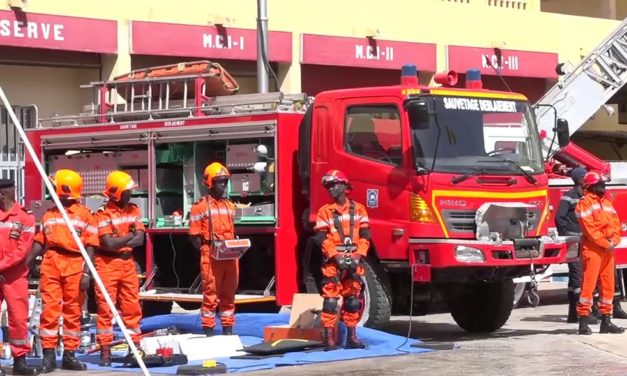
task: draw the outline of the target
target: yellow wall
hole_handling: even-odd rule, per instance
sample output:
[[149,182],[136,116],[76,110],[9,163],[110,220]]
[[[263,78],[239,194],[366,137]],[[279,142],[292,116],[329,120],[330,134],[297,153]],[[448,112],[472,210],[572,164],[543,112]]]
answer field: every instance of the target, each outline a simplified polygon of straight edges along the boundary
[[[293,64],[281,64],[278,74],[282,82],[282,90],[288,92],[300,91],[300,33],[312,33],[347,36],[365,36],[365,29],[378,29],[380,39],[437,43],[438,70],[445,70],[445,53],[447,44],[492,47],[536,51],[558,52],[561,61],[568,61],[575,64],[619,23],[614,20],[572,16],[539,11],[552,7],[593,7],[610,0],[517,0],[526,5],[525,10],[499,8],[499,3],[512,3],[492,0],[432,0],[380,2],[372,0],[317,0],[310,5],[298,1],[268,0],[269,30],[293,31]],[[256,0],[250,0],[134,0],[60,0],[27,0],[25,12],[47,13],[118,20],[119,55],[104,57],[103,78],[127,72],[131,68],[129,20],[141,20],[205,25],[217,19],[228,19],[227,26],[250,28],[256,28]],[[246,92],[255,86],[254,78],[244,78]],[[625,11],[626,5],[617,5],[617,12]],[[51,102],[43,104],[42,108],[54,108]],[[7,2],[1,2],[0,9],[8,9]],[[54,80],[65,78],[60,75]]]
[[0,65],[0,84],[4,90],[10,102],[14,105],[26,105],[37,104],[40,118],[52,117],[55,112],[61,115],[73,114],[82,111],[84,105],[91,103],[95,100],[90,89],[79,89],[80,85],[93,81],[97,81],[99,77],[99,71],[95,69],[61,68],[33,67],[27,67]]

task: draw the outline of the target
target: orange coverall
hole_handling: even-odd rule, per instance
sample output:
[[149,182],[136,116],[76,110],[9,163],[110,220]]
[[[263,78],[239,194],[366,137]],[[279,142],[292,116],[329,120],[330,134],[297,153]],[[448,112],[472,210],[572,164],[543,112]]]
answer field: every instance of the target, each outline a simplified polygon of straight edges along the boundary
[[611,202],[592,193],[587,192],[577,205],[576,211],[582,230],[581,245],[582,243],[583,280],[580,298],[577,310],[579,316],[589,316],[593,301],[593,294],[598,278],[600,281],[600,289],[599,312],[604,315],[611,315],[613,311],[614,285],[614,250],[608,250],[610,239],[617,246],[621,240],[619,218]]
[[[42,217],[42,230],[36,234],[34,241],[40,243],[45,249],[40,271],[41,275],[40,286],[43,308],[40,320],[40,335],[43,349],[53,349],[57,347],[58,331],[58,319],[63,313],[63,342],[65,351],[76,351],[80,343],[81,319],[81,309],[85,297],[80,285],[84,264],[83,258],[61,214],[57,208],[51,208]],[[98,242],[96,221],[90,210],[79,203],[75,203],[65,209],[85,247],[98,247]]]
[[201,236],[203,243],[201,250],[201,276],[203,284],[202,327],[215,328],[215,321],[216,309],[219,304],[220,318],[223,327],[233,326],[235,322],[235,294],[238,288],[239,276],[239,260],[217,260],[211,257],[211,240],[230,240],[235,238],[234,218],[235,206],[229,199],[221,199],[217,200],[210,196],[207,196],[195,203],[191,208],[189,234]]
[[[325,205],[318,210],[315,230],[326,232],[326,238],[322,244],[322,250],[325,261],[322,267],[323,280],[322,285],[322,298],[336,298],[343,296],[345,306],[347,298],[357,299],[360,295],[362,287],[361,282],[353,277],[353,273],[347,272],[340,274],[340,270],[334,258],[337,254],[337,246],[344,245],[345,241],[336,227],[336,216],[340,223],[344,235],[349,238],[352,230],[351,242],[357,245],[357,252],[365,257],[370,246],[370,240],[360,237],[360,229],[369,228],[368,215],[363,205],[347,200],[346,204],[341,207],[335,203]],[[347,326],[352,327],[356,326],[361,316],[360,310],[352,311],[347,311],[344,306],[341,313],[342,319]],[[322,311],[321,320],[324,327],[333,328],[337,321],[337,314]],[[355,271],[355,276],[363,276],[364,270],[360,264]],[[351,230],[351,202],[354,206],[353,227]]]
[[[120,315],[126,327],[131,333],[132,340],[138,345],[141,333],[140,324],[142,313],[139,298],[139,282],[132,248],[127,246],[120,248],[117,252],[98,249],[95,255],[95,266],[111,299],[119,308]],[[128,235],[133,228],[137,231],[146,231],[142,220],[141,210],[135,204],[129,203],[124,209],[110,202],[97,211],[96,217],[99,237],[110,235],[115,237]],[[98,308],[97,325],[97,341],[100,346],[109,346],[113,340],[113,329],[112,324],[113,314],[100,289],[96,288],[95,293]]]
[[13,358],[27,355],[30,351],[30,345],[27,326],[29,310],[28,297],[28,285],[27,278],[28,270],[23,262],[31,247],[35,230],[35,219],[31,213],[16,203],[8,212],[0,211],[0,274],[5,279],[0,285],[0,304],[6,299],[8,311],[10,337],[9,341]]

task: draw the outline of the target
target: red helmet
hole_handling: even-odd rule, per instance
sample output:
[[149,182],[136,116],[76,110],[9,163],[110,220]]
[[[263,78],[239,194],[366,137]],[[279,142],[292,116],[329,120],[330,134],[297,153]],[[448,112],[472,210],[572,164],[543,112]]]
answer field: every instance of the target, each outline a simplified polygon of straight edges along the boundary
[[330,185],[336,183],[343,183],[349,186],[349,182],[347,177],[342,171],[338,170],[329,170],[322,178],[322,185],[325,186]]
[[591,171],[592,172],[587,172],[583,178],[582,184],[584,188],[588,188],[602,181],[601,175],[597,172]]

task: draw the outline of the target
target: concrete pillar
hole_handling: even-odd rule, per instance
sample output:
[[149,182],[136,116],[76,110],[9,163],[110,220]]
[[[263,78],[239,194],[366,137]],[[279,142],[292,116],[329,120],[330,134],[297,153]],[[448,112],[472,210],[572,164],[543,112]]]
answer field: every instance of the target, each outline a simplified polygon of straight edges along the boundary
[[617,19],[617,7],[616,0],[601,0],[600,9],[601,14],[600,15],[601,18],[612,19]]
[[130,21],[126,20],[122,20],[118,22],[118,51],[117,55],[103,55],[102,60],[102,80],[108,80],[114,77],[129,72],[131,69],[130,38]]
[[292,46],[292,64],[279,64],[279,71],[277,75],[279,79],[280,86],[280,90],[285,93],[298,93],[302,91],[301,82],[301,67],[300,62],[301,40],[299,32],[293,32],[292,35],[293,39]]

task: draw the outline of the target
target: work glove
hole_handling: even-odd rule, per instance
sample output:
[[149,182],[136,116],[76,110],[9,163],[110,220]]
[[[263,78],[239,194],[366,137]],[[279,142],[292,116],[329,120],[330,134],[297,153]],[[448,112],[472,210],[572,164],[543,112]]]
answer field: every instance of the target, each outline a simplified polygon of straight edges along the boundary
[[82,291],[86,291],[89,287],[91,278],[89,274],[85,273],[83,273],[83,274],[80,281],[80,287]]

